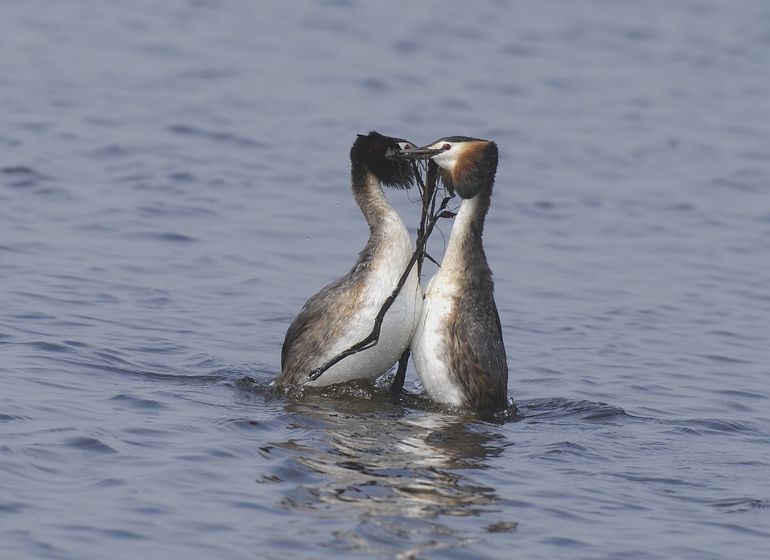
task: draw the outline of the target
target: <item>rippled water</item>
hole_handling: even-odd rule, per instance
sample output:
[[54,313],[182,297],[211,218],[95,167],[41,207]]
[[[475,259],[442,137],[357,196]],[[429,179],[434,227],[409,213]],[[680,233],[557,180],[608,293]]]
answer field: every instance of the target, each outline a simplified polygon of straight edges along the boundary
[[[0,539],[3,558],[512,558],[732,559],[765,557],[770,535],[770,420],[768,416],[770,281],[770,7],[763,0],[651,2],[221,2],[213,0],[115,3],[75,0],[64,3],[0,1]],[[349,268],[368,233],[349,192],[347,152],[355,134],[373,129],[422,142],[453,133],[496,139],[502,153],[486,240],[509,357],[510,384],[521,418],[495,423],[442,411],[419,396],[410,370],[409,394],[393,400],[385,390],[345,387],[295,398],[271,392],[285,329],[307,296]],[[408,222],[417,225],[416,195],[394,192],[390,198]],[[444,240],[438,235],[431,250],[440,256]]]

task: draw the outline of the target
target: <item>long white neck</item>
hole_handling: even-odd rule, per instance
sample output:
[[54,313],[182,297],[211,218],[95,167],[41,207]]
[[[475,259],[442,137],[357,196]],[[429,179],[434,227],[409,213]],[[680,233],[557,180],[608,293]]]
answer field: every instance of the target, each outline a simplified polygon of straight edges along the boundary
[[403,226],[403,223],[398,215],[389,203],[383,192],[379,179],[374,175],[367,173],[366,179],[362,184],[354,185],[353,189],[355,198],[373,234],[383,227],[387,227],[394,219]]
[[482,236],[485,217],[489,207],[489,196],[483,193],[479,193],[475,197],[463,200],[454,222],[440,271],[443,274],[466,276],[469,267],[483,264],[486,268],[486,259],[482,244]]
[[353,190],[355,198],[370,228],[370,236],[364,253],[369,253],[374,261],[393,271],[397,278],[401,273],[413,250],[410,235],[403,221],[390,204],[385,196],[378,178],[371,174],[367,173],[366,180],[354,186]]

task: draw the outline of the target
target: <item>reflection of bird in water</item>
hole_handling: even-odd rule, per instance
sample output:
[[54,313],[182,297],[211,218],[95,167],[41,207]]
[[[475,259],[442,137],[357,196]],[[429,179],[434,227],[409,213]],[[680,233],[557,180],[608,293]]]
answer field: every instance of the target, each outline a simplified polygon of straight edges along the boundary
[[[332,446],[329,450],[302,448],[295,459],[312,470],[327,476],[329,480],[311,494],[314,502],[329,504],[354,503],[368,516],[400,515],[409,518],[434,519],[443,514],[464,516],[482,514],[484,506],[495,503],[497,498],[493,488],[473,483],[460,471],[483,467],[487,458],[499,455],[504,447],[493,444],[495,436],[468,428],[468,418],[432,413],[403,415],[403,410],[382,399],[363,400],[356,398],[335,401],[324,395],[306,395],[302,401],[286,405],[295,418],[310,417],[317,431],[319,419],[326,427],[320,428]],[[306,503],[303,507],[313,507],[313,503]]]
[[368,136],[359,135],[350,151],[353,194],[370,228],[370,235],[367,243],[350,272],[338,280],[326,286],[307,301],[288,329],[282,349],[281,374],[275,382],[279,385],[308,385],[323,386],[358,379],[376,379],[396,363],[409,344],[420,309],[422,300],[417,269],[413,268],[395,301],[385,315],[377,344],[333,365],[315,380],[308,379],[311,372],[356,343],[367,337],[374,327],[375,318],[386,299],[395,288],[413,253],[413,248],[408,231],[401,219],[385,198],[382,187],[409,188],[414,181],[414,165],[402,159],[385,158],[389,154],[414,146],[406,141],[371,132]]
[[427,393],[433,400],[480,411],[498,411],[508,406],[507,391],[508,371],[500,321],[494,298],[492,276],[482,244],[484,221],[489,208],[498,159],[497,147],[494,142],[461,136],[443,138],[424,148],[402,151],[398,157],[430,157],[439,167],[442,181],[449,191],[456,191],[463,200],[453,226],[441,267],[430,282],[426,291],[421,314],[412,342],[412,352],[416,371]]

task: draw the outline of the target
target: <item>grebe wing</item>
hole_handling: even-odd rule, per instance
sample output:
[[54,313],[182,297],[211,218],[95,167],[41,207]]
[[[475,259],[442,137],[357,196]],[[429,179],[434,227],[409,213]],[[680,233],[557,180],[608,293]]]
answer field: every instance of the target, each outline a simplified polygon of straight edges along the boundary
[[448,344],[450,344],[449,365],[458,382],[473,401],[473,408],[501,408],[506,405],[508,370],[499,315],[492,294],[479,297],[468,296],[460,298],[456,313],[448,330]]

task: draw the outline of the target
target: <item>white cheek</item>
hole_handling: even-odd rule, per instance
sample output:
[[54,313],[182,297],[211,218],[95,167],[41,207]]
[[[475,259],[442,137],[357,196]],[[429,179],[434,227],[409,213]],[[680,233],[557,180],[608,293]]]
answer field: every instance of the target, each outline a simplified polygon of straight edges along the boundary
[[456,158],[451,154],[451,150],[446,151],[436,155],[432,158],[441,168],[452,171],[454,167],[456,162]]

